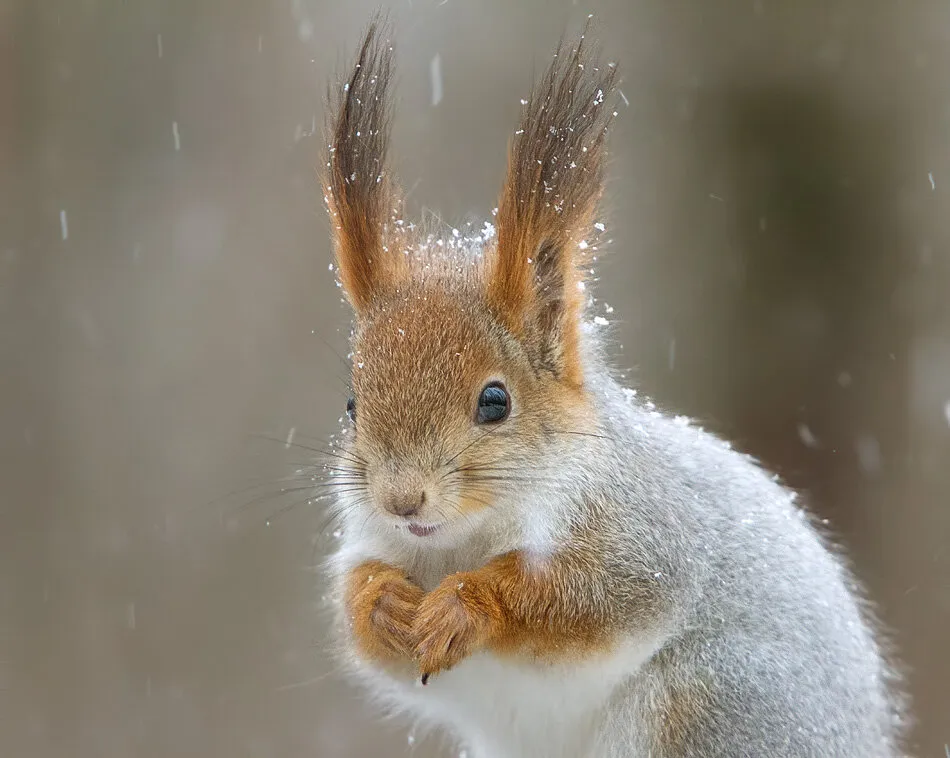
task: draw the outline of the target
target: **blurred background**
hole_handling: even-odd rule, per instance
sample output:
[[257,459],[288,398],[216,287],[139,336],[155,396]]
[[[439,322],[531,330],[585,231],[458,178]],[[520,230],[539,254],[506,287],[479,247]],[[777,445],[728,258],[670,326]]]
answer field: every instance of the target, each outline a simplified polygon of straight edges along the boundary
[[[375,3],[349,0],[0,0],[0,755],[35,758],[450,755],[372,713],[326,658],[318,563],[332,538],[322,505],[279,488],[337,426],[345,401],[347,315],[329,270],[328,231],[317,176],[325,83],[348,63]],[[617,359],[644,393],[736,441],[801,489],[848,549],[906,659],[919,727],[914,735],[918,755],[944,757],[950,733],[950,5],[943,0],[518,0],[392,0],[400,60],[394,157],[415,213],[430,207],[454,225],[489,217],[500,187],[508,139],[535,72],[545,64],[561,32],[595,12],[604,48],[624,72],[604,219],[614,243],[601,262],[599,296],[614,307]]]

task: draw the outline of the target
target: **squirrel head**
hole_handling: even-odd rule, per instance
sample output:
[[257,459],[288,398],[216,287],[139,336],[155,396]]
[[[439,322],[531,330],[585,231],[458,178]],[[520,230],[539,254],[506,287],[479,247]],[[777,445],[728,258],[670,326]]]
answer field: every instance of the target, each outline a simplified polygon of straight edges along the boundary
[[477,239],[454,235],[445,241],[424,235],[395,216],[401,197],[386,163],[392,114],[388,91],[393,71],[393,49],[379,20],[369,27],[350,78],[330,98],[325,185],[340,282],[357,318],[352,341],[352,390],[348,411],[356,432],[349,436],[347,479],[361,496],[354,499],[375,518],[390,523],[414,539],[442,540],[436,534],[458,536],[487,515],[507,496],[537,485],[556,464],[556,450],[591,424],[581,346],[581,318],[586,299],[584,274],[589,268],[586,243],[603,185],[604,145],[616,75],[613,65],[599,65],[583,36],[568,50],[562,44],[525,105],[519,126],[509,145],[507,172],[494,225]]

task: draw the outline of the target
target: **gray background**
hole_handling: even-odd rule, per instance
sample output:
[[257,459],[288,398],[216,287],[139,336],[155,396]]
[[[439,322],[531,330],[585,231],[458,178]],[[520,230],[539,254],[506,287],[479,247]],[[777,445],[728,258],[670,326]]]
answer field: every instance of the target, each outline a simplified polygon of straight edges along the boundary
[[[373,3],[306,0],[0,0],[0,756],[390,756],[407,750],[406,733],[370,714],[325,658],[316,563],[329,538],[321,507],[279,494],[279,481],[309,454],[253,435],[318,445],[342,415],[348,318],[330,273],[327,226],[314,173],[321,141],[305,135],[322,121],[321,98],[330,73],[349,59]],[[845,542],[910,664],[921,755],[941,757],[950,738],[950,296],[950,4],[942,0],[610,0],[577,4],[567,0],[399,0],[393,4],[400,54],[397,166],[416,212],[427,206],[454,224],[493,207],[521,98],[563,29],[596,11],[605,48],[622,66],[626,98],[613,138],[605,220],[615,241],[601,267],[600,295],[613,305],[619,358],[646,393],[733,439],[803,489]],[[445,98],[433,107],[429,66],[439,54]],[[255,481],[263,487],[227,495]]]

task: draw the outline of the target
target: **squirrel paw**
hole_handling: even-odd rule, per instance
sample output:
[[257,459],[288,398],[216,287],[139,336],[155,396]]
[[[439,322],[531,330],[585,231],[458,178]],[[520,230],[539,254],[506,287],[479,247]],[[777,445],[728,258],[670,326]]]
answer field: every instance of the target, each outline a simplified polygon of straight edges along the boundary
[[413,630],[415,641],[415,651],[423,683],[427,682],[429,676],[451,668],[488,642],[498,614],[497,605],[490,591],[480,585],[474,574],[454,574],[443,580],[439,586],[425,596],[419,606]]
[[413,621],[424,594],[423,590],[414,584],[399,570],[380,562],[373,561],[362,564],[350,573],[347,604],[351,626],[358,648],[365,657],[381,661],[412,658],[414,654],[412,629]]

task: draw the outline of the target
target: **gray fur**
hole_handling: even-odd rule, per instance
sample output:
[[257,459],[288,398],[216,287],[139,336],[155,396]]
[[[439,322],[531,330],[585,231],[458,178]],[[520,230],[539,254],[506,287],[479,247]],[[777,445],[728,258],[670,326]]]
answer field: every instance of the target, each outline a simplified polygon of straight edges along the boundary
[[[619,591],[652,575],[668,593],[668,619],[674,621],[666,643],[653,659],[619,689],[607,714],[608,725],[598,755],[648,755],[657,758],[768,756],[899,756],[906,720],[898,678],[882,652],[871,611],[842,557],[830,548],[790,492],[752,460],[703,430],[659,412],[622,390],[592,350],[588,381],[600,412],[605,440],[586,477],[589,501],[602,501],[598,525],[608,531],[615,561],[608,565]],[[672,692],[691,688],[700,683],[708,699],[699,725],[677,746],[664,745],[658,735],[642,728],[657,721],[656,707]],[[635,603],[626,604],[631,626],[640,623]]]

